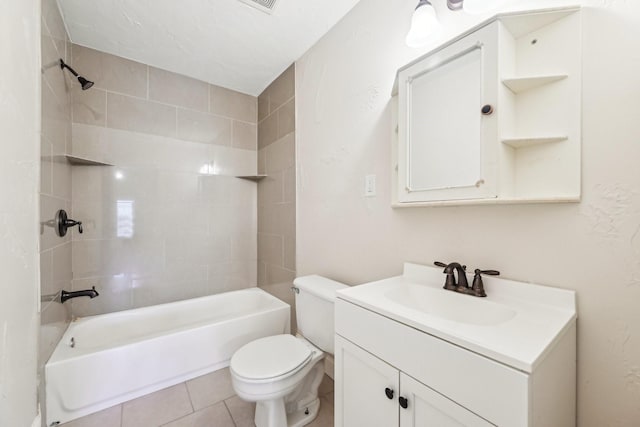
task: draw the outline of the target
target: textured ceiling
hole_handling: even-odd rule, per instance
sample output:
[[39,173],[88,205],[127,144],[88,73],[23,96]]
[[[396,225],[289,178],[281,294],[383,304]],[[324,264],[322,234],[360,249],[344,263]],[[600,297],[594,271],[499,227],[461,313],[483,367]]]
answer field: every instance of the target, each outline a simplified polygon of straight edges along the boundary
[[283,71],[303,54],[353,7],[359,0],[278,0],[272,14],[265,13],[236,0],[58,0],[71,41],[77,44],[199,79],[217,85],[256,96]]

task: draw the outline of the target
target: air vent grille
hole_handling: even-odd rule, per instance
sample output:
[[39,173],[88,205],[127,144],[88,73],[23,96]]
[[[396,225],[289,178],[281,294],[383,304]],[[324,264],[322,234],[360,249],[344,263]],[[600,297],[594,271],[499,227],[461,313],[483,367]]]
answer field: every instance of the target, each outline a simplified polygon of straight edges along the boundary
[[278,0],[238,0],[261,11],[271,14],[273,11]]

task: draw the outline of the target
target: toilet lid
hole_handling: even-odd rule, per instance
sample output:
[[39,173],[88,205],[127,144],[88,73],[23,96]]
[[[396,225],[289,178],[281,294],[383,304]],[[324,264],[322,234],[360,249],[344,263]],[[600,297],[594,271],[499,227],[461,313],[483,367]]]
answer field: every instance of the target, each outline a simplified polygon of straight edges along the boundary
[[285,334],[258,339],[245,345],[235,352],[230,362],[230,366],[236,375],[245,378],[258,380],[279,377],[296,370],[311,358],[311,349],[292,335]]

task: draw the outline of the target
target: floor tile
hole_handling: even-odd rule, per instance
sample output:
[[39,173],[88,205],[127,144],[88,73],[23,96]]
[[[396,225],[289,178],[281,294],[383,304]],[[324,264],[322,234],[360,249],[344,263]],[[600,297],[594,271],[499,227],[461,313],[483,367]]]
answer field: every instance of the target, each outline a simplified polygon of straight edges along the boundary
[[255,403],[246,402],[236,396],[224,401],[237,427],[255,427],[254,419],[255,417]]
[[318,392],[318,396],[323,396],[334,391],[334,380],[329,377],[328,375],[324,375],[323,379],[319,387]]
[[231,377],[228,367],[197,378],[187,381],[187,386],[190,397],[193,404],[194,410],[198,410],[222,401],[235,395],[231,382]]
[[124,403],[122,414],[122,427],[147,427],[158,426],[180,418],[193,412],[189,397],[185,383],[182,383],[159,391]]
[[122,405],[118,405],[112,407],[63,424],[59,427],[120,427],[122,414]]
[[320,398],[320,409],[318,414],[314,420],[307,427],[334,427],[334,396],[333,392],[328,393]]
[[210,406],[167,424],[163,427],[236,427],[227,408],[223,401],[216,404],[211,406]]

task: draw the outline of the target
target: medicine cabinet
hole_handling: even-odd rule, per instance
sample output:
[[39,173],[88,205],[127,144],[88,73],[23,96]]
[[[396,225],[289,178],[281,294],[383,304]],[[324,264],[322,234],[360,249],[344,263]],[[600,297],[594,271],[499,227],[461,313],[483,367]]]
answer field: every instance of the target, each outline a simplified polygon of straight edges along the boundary
[[491,203],[575,202],[580,200],[581,158],[581,32],[580,9],[574,7],[497,15],[398,70],[393,92],[394,145],[392,162],[394,195],[392,203],[394,207]]

